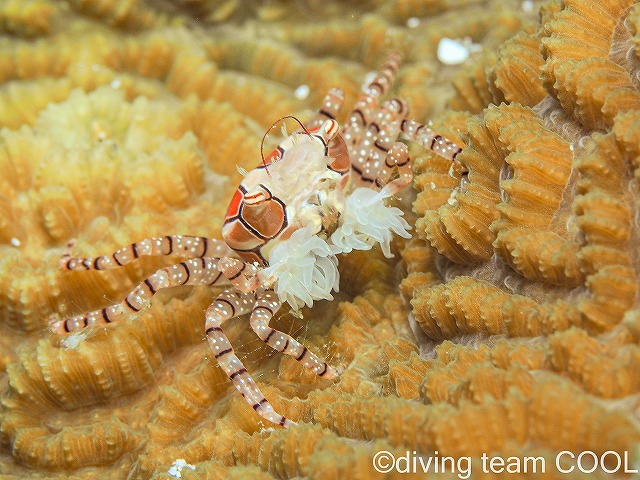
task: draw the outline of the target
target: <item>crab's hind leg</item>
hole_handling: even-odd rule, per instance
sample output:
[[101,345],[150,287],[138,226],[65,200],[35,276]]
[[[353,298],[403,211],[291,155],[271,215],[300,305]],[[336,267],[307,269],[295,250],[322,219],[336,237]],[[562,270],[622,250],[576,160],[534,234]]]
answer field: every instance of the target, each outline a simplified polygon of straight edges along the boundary
[[118,268],[132,262],[141,256],[180,255],[187,257],[223,257],[231,254],[231,249],[222,241],[205,237],[187,236],[175,235],[177,236],[168,236],[148,238],[119,249],[111,255],[94,257],[71,257],[71,251],[75,244],[74,240],[68,244],[67,249],[60,259],[60,268],[67,270],[101,270]]
[[272,289],[267,289],[257,298],[251,314],[250,323],[251,327],[261,340],[277,351],[289,355],[294,358],[319,376],[326,379],[335,379],[339,373],[325,362],[319,359],[314,353],[287,334],[269,326],[270,321],[281,306],[281,303],[278,297]]
[[206,322],[205,326],[207,338],[214,355],[220,366],[241,394],[259,415],[270,422],[287,428],[295,423],[275,411],[235,353],[232,346],[223,330],[222,325],[226,320],[250,311],[256,294],[239,292],[235,293],[230,290],[226,290],[213,302],[206,312]]

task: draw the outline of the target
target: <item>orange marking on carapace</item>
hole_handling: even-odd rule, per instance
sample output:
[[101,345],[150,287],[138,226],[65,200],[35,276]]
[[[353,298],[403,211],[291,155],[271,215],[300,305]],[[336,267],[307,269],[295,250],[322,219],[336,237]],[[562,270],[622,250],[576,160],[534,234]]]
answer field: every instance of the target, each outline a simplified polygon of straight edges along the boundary
[[238,188],[235,193],[229,205],[225,218],[227,220],[234,217],[238,216],[240,212],[240,205],[244,197],[244,195],[240,188]]

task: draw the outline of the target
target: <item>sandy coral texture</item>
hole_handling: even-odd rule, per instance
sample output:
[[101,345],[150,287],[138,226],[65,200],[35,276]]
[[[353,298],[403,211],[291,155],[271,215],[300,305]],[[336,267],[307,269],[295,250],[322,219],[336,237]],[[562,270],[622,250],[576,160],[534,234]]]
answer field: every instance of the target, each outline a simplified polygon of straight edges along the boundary
[[[266,2],[187,0],[6,0],[0,4],[0,470],[1,478],[162,479],[379,478],[371,462],[376,451],[458,459],[472,457],[471,479],[584,478],[578,471],[566,476],[554,471],[558,451],[627,454],[630,468],[640,468],[640,311],[638,307],[638,239],[640,156],[640,7],[629,0],[423,0],[357,1],[273,0]],[[309,119],[329,87],[341,86],[352,103],[366,74],[376,68],[391,49],[400,51],[404,61],[393,93],[408,99],[415,119],[428,122],[466,147],[456,167],[412,145],[416,189],[404,197],[415,238],[395,244],[396,258],[387,261],[378,250],[341,257],[342,286],[338,299],[305,310],[303,320],[284,311],[275,323],[345,371],[337,382],[319,379],[289,358],[274,354],[248,330],[245,317],[232,321],[228,329],[232,342],[276,409],[301,425],[288,430],[267,428],[238,394],[216,364],[203,337],[203,311],[218,291],[189,287],[163,292],[137,318],[62,339],[47,331],[49,314],[71,315],[110,304],[166,260],[149,259],[111,272],[61,272],[56,264],[68,240],[76,237],[78,254],[100,255],[144,237],[167,234],[220,235],[221,219],[240,177],[236,167],[251,169],[259,160],[260,140],[273,121],[288,113]],[[542,457],[547,471],[482,473],[481,454],[506,458]],[[437,48],[443,37],[461,40],[472,55],[460,65],[446,65]],[[436,478],[392,472],[387,478]],[[604,468],[615,468],[615,455],[609,454]],[[443,478],[462,478],[449,467]],[[601,468],[587,478],[606,478]]]

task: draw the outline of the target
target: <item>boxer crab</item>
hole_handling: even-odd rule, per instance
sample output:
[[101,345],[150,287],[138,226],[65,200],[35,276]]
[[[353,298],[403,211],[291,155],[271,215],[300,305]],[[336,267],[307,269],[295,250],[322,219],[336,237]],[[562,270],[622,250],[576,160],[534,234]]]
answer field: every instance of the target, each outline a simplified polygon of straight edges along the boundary
[[[276,350],[291,356],[321,377],[332,380],[340,373],[292,337],[268,325],[284,302],[296,310],[317,300],[333,298],[331,292],[339,289],[338,254],[349,252],[353,249],[366,250],[379,243],[385,255],[389,257],[392,233],[409,238],[408,226],[400,209],[386,205],[386,200],[410,184],[412,177],[408,147],[396,140],[400,133],[453,162],[462,149],[425,126],[407,118],[409,110],[404,100],[396,98],[378,103],[389,88],[399,67],[399,55],[392,54],[372,81],[367,83],[342,129],[335,119],[343,101],[343,92],[335,87],[329,91],[318,114],[308,125],[290,135],[252,171],[247,173],[231,200],[222,231],[224,240],[180,235],[149,238],[122,248],[110,255],[91,258],[74,258],[68,250],[59,263],[65,270],[101,270],[122,267],[141,256],[178,254],[188,258],[175,265],[160,269],[140,283],[122,302],[88,313],[64,319],[52,319],[50,329],[57,334],[75,332],[95,324],[111,323],[143,309],[159,289],[183,285],[231,285],[219,295],[206,311],[205,332],[215,358],[236,387],[258,414],[270,422],[286,427],[294,423],[275,411],[236,355],[222,327],[224,321],[250,312],[249,324],[260,339]],[[391,179],[397,169],[397,178]]]

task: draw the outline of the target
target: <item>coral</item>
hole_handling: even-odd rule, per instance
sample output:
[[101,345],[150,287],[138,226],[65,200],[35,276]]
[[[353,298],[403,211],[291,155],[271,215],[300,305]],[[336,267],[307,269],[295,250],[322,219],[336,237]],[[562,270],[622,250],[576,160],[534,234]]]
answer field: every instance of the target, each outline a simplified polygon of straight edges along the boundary
[[9,0],[0,7],[0,29],[27,37],[35,36],[49,32],[51,28],[51,21],[52,17],[56,11],[56,6],[45,0],[29,0],[25,1],[13,0]]
[[[637,425],[640,359],[640,310],[638,306],[638,178],[640,174],[639,44],[640,8],[629,0],[500,1],[422,0],[296,2],[69,0],[9,0],[0,6],[0,306],[0,476],[11,478],[166,478],[176,459],[187,461],[181,478],[377,478],[371,459],[376,451],[474,457],[473,478],[569,478],[549,470],[547,477],[525,474],[482,475],[479,455],[543,456],[552,471],[557,451],[627,452],[638,463],[640,432]],[[297,317],[284,310],[273,323],[345,371],[336,382],[323,381],[290,358],[273,353],[248,330],[245,317],[230,322],[226,329],[240,356],[276,409],[300,424],[288,430],[266,428],[216,365],[204,340],[203,311],[219,291],[200,287],[161,292],[137,318],[59,339],[46,330],[49,314],[71,315],[109,304],[166,261],[146,258],[119,271],[60,272],[57,260],[72,237],[80,254],[100,255],[150,235],[189,234],[219,237],[225,208],[240,178],[237,167],[252,169],[260,160],[260,141],[276,119],[287,114],[309,119],[329,88],[340,85],[350,106],[356,97],[362,80],[394,48],[404,57],[394,93],[407,99],[417,121],[433,120],[433,128],[466,147],[455,166],[411,144],[416,192],[405,192],[397,202],[414,228],[414,238],[393,240],[390,260],[379,249],[340,256],[340,292]],[[466,38],[476,46],[463,66],[442,65],[436,57],[440,38]],[[389,478],[424,478],[391,471]],[[278,133],[271,131],[264,144],[267,151]]]
[[569,8],[565,8],[543,27],[542,39],[543,55],[546,61],[543,67],[543,79],[546,89],[558,100],[565,110],[575,116],[576,120],[588,128],[598,129],[611,128],[615,116],[620,112],[637,109],[640,105],[640,97],[631,79],[631,72],[608,57],[612,47],[612,35],[617,24],[624,21],[633,2],[612,0],[604,3],[588,2],[573,2]]
[[[467,401],[484,405],[491,399],[522,398],[543,409],[529,414],[538,424],[524,425],[526,439],[555,448],[571,443],[566,435],[577,423],[549,425],[544,405],[556,405],[563,413],[577,419],[589,415],[598,423],[604,413],[594,414],[599,405],[606,404],[627,427],[619,448],[630,452],[637,446],[638,430],[629,423],[636,409],[638,354],[636,311],[638,290],[637,237],[637,131],[636,5],[622,1],[599,4],[584,0],[545,3],[536,32],[522,32],[462,72],[454,82],[458,94],[449,103],[454,109],[467,112],[467,147],[459,157],[463,169],[446,172],[432,158],[422,163],[415,182],[418,193],[414,206],[417,233],[436,253],[428,268],[429,277],[410,283],[413,272],[403,284],[403,293],[410,301],[417,326],[432,340],[440,343],[436,350],[438,360],[447,341],[455,342],[456,359],[443,370],[428,370],[419,394],[430,405],[445,401],[466,410]],[[591,435],[597,423],[584,424],[586,443],[566,448],[607,448]],[[468,362],[461,354],[481,342],[483,355]],[[541,440],[553,431],[558,440]],[[545,372],[532,377],[527,369]],[[562,410],[571,402],[574,413]],[[518,338],[532,338],[528,343],[519,343]],[[411,245],[412,259],[419,246]],[[552,395],[540,404],[540,395]],[[495,334],[506,338],[496,343]],[[428,204],[422,197],[431,193]],[[519,433],[507,433],[513,440]],[[505,445],[492,445],[498,451]]]

